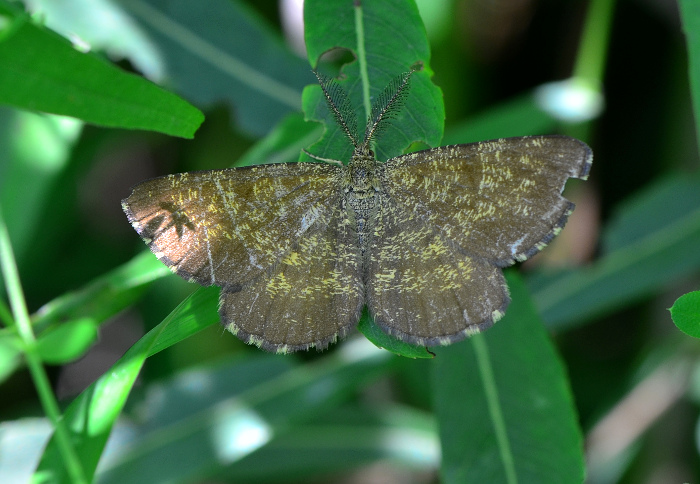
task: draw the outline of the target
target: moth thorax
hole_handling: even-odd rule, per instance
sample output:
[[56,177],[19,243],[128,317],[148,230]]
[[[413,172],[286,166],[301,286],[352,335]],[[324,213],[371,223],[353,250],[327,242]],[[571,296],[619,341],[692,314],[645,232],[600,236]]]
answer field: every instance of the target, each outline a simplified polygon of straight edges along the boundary
[[371,151],[363,151],[357,148],[348,166],[350,182],[350,190],[354,192],[360,197],[364,194],[370,195],[379,188],[379,181],[377,175],[377,170],[379,163],[374,157]]

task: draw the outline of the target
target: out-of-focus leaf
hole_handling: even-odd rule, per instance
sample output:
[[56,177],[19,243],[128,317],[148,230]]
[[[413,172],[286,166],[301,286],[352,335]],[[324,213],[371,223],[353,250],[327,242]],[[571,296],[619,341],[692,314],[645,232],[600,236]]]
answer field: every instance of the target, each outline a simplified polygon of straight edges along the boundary
[[99,483],[121,482],[140,483],[194,481],[210,475],[225,466],[234,471],[239,460],[261,448],[296,422],[315,421],[324,410],[333,408],[367,382],[385,373],[392,357],[360,339],[346,342],[343,348],[311,365],[298,365],[293,357],[260,354],[253,358],[229,360],[220,365],[186,372],[160,385],[153,385],[138,408],[144,423],[141,434],[115,453],[100,467]]
[[64,171],[70,160],[71,152],[82,130],[83,123],[75,119],[61,116],[52,116],[16,110],[8,107],[0,107],[0,151],[2,158],[0,165],[0,200],[17,259],[20,263],[26,258],[33,238],[40,229],[42,210],[50,201],[51,189]]
[[97,339],[97,327],[90,319],[80,319],[61,324],[40,335],[36,342],[36,349],[38,354],[43,361],[50,364],[59,364],[71,361],[76,359],[83,355]]
[[600,314],[620,308],[634,300],[641,298],[674,279],[698,271],[700,263],[700,177],[684,175],[666,177],[629,200],[622,206],[605,231],[603,241],[604,255],[589,267],[550,274],[539,274],[527,279],[535,304],[550,328],[562,328],[580,324]]
[[87,44],[91,50],[105,52],[112,58],[120,59],[125,58],[140,72],[155,82],[163,81],[163,64],[153,46],[141,30],[119,6],[119,2],[111,0],[73,0],[69,1],[41,0],[23,0],[32,15],[41,19],[47,27],[72,40],[77,38],[76,42]]
[[293,113],[285,118],[264,138],[257,143],[234,164],[240,166],[298,161],[302,150],[317,140],[323,129],[315,123],[306,122],[301,113]]
[[[84,391],[70,404],[65,413],[63,419],[71,435],[73,444],[80,459],[84,473],[89,479],[93,475],[113,425],[120,413],[146,358],[210,325],[215,324],[219,320],[215,304],[210,303],[219,291],[217,287],[199,289],[179,305],[169,316],[132,346],[104,375]],[[54,435],[47,446],[32,482],[37,483],[70,483]]]
[[32,417],[0,422],[0,483],[25,483],[29,481],[40,457],[40,450],[46,445],[53,427],[47,418],[36,418]]
[[264,135],[287,114],[301,108],[300,98],[303,86],[315,80],[307,64],[289,51],[274,32],[252,11],[242,3],[234,0],[209,0],[204,3],[178,0],[126,0],[120,3],[144,28],[155,42],[164,60],[167,79],[176,91],[191,101],[203,107],[221,103],[227,103],[238,125],[244,130],[258,136]]
[[266,482],[276,480],[290,480],[294,482],[303,482],[316,477],[324,477],[379,462],[385,465],[395,465],[400,471],[409,475],[418,471],[433,471],[439,466],[440,450],[434,419],[416,410],[390,405],[380,409],[372,408],[341,407],[317,416],[311,421],[288,428],[271,440],[269,444],[228,467],[223,474],[234,482]]
[[41,328],[57,323],[63,320],[88,318],[97,324],[101,323],[134,302],[141,290],[149,283],[170,273],[167,267],[160,262],[151,252],[143,252],[127,263],[96,279],[81,289],[66,293],[44,305],[34,316],[34,324]]
[[442,145],[469,143],[492,139],[518,136],[535,135],[551,133],[556,127],[557,123],[553,118],[540,108],[532,94],[528,94],[513,99],[496,106],[490,107],[486,112],[476,115],[464,122],[453,126],[447,131],[442,141]]

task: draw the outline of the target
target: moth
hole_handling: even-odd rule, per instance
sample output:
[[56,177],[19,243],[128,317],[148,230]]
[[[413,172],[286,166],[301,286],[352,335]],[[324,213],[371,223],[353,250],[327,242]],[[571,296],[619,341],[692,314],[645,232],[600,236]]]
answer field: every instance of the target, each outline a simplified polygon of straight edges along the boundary
[[575,206],[561,195],[568,177],[587,179],[593,155],[586,143],[565,136],[529,136],[439,147],[394,157],[383,163],[376,158],[370,146],[404,102],[414,69],[395,78],[375,99],[363,138],[358,137],[356,116],[352,112],[348,96],[336,82],[319,75],[319,82],[331,113],[355,149],[348,163],[312,156],[312,162],[284,163],[175,174],[140,182],[121,203],[130,223],[156,256],[174,272],[189,281],[221,287],[219,310],[222,324],[245,342],[276,353],[325,348],[357,326],[364,306],[382,330],[403,341],[424,346],[447,345],[488,328],[502,317],[509,303],[509,292],[501,269],[539,253],[561,230]]

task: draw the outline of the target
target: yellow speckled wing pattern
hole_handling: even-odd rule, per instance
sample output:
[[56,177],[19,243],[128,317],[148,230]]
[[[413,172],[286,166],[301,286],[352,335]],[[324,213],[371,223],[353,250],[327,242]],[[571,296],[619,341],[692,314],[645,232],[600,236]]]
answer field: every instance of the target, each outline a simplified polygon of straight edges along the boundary
[[178,275],[204,285],[218,285],[222,287],[220,310],[224,324],[246,342],[258,344],[268,350],[288,351],[325,346],[339,336],[343,336],[358,320],[364,302],[357,242],[352,237],[349,222],[340,210],[339,167],[330,164],[294,163],[186,173],[148,180],[136,186],[122,204],[130,222],[156,255]]
[[228,329],[242,339],[270,351],[285,353],[313,347],[323,349],[330,343],[343,336],[358,323],[364,303],[364,290],[360,268],[361,257],[356,234],[345,211],[340,210],[340,205],[336,205],[326,218],[318,221],[313,229],[304,234],[283,258],[267,270],[264,274],[239,290],[232,288],[221,290],[220,313]]
[[574,205],[560,195],[569,176],[586,180],[592,161],[592,154],[587,145],[575,139],[561,136],[534,136],[502,139],[469,144],[440,147],[396,157],[386,162],[385,193],[397,206],[420,215],[427,225],[457,246],[465,254],[483,258],[494,264],[503,267],[528,258],[543,248],[562,228]]
[[427,225],[420,215],[387,199],[377,219],[371,251],[367,284],[367,304],[371,315],[384,330],[404,341],[427,346],[447,344],[484,329],[500,318],[509,302],[508,290],[501,270],[485,259],[470,257],[463,254],[434,228]]
[[568,137],[545,136],[503,139],[486,142],[429,149],[391,159],[384,165],[382,209],[376,220],[367,279],[367,304],[376,321],[388,332],[403,340],[423,345],[448,344],[485,329],[501,318],[509,302],[508,291],[500,268],[528,258],[540,250],[561,230],[574,205],[560,195],[569,176],[586,179],[592,160],[592,152],[584,143]]
[[320,220],[329,217],[333,206],[339,204],[339,194],[336,187],[339,168],[328,164],[305,163],[268,165],[178,174],[148,180],[134,187],[132,194],[121,203],[129,220],[157,257],[180,276],[203,285],[238,286],[260,275],[289,251],[293,243]]

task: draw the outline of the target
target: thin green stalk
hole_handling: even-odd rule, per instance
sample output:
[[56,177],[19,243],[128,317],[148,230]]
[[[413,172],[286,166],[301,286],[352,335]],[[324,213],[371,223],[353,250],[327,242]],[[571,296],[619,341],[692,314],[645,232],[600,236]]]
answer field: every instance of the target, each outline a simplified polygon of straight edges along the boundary
[[574,71],[574,77],[582,79],[597,87],[602,86],[613,14],[614,0],[592,0],[590,4],[582,35],[581,41]]
[[498,396],[498,391],[495,383],[495,379],[487,346],[484,335],[475,335],[471,339],[475,352],[477,363],[484,388],[491,420],[493,424],[495,436],[506,478],[507,484],[515,484],[518,482],[512,450],[508,439],[504,417]]
[[23,294],[17,268],[9,238],[0,207],[0,264],[16,326],[24,347],[26,361],[31,374],[44,410],[54,427],[60,451],[72,481],[79,484],[87,483],[77,455],[72,445],[67,431],[61,419],[61,415],[58,404],[52,391],[51,386],[40,357],[36,351],[35,338]]
[[361,2],[356,1],[354,5],[355,19],[355,28],[357,39],[357,52],[363,96],[363,102],[366,114],[364,118],[368,119],[371,113],[370,87],[366,54],[365,47],[365,39],[363,17],[363,12]]

